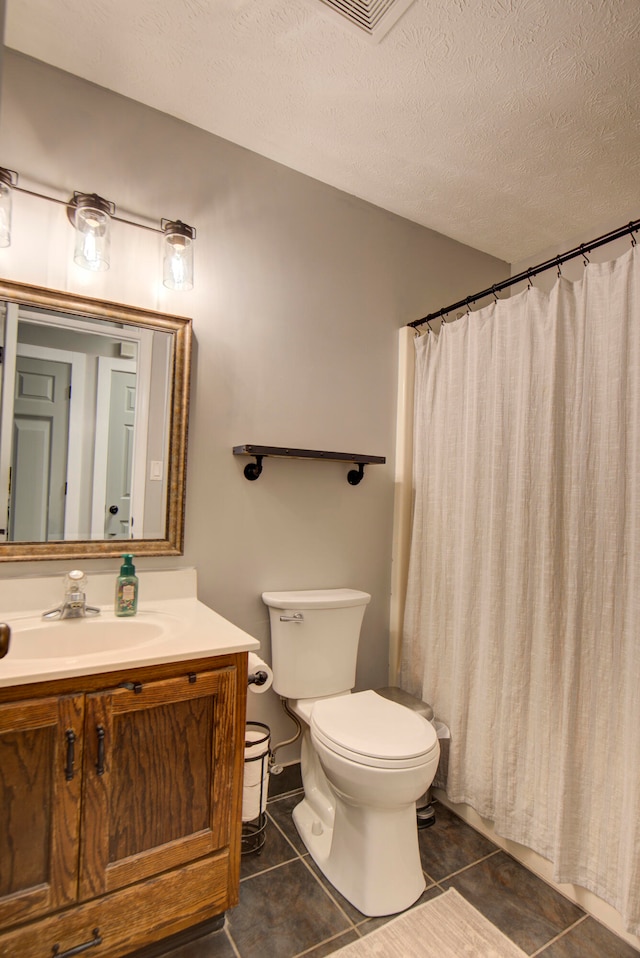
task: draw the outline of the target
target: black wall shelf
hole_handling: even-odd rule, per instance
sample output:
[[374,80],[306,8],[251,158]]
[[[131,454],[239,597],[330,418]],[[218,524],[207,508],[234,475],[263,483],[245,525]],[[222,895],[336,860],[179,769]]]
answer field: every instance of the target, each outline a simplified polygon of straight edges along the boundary
[[364,475],[364,466],[371,464],[383,464],[387,461],[385,457],[348,453],[256,445],[252,444],[245,444],[233,447],[234,455],[254,456],[257,462],[246,465],[244,471],[245,478],[251,481],[257,480],[262,471],[262,462],[264,458],[271,457],[334,461],[342,461],[356,464],[358,469],[350,470],[347,475],[348,482],[352,485],[358,485]]

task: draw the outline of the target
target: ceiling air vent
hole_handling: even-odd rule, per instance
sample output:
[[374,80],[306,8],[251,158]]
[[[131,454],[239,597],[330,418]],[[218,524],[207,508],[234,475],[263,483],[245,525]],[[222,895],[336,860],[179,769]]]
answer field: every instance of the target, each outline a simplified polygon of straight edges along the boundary
[[416,0],[320,0],[322,6],[338,14],[346,24],[357,29],[359,33],[364,35],[374,42],[379,42],[390,30],[409,7],[413,4]]

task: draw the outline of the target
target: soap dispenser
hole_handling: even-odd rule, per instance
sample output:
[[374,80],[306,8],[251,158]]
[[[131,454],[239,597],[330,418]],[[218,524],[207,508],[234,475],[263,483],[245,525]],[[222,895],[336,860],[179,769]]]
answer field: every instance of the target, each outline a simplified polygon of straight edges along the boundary
[[137,611],[138,595],[138,578],[135,574],[135,568],[133,564],[133,554],[124,554],[122,557],[124,561],[121,567],[116,585],[115,614],[118,616],[131,616],[135,615]]

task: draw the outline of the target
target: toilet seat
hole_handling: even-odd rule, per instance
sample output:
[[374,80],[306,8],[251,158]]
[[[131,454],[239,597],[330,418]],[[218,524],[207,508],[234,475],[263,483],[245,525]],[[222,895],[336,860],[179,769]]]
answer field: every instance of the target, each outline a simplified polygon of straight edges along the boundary
[[434,727],[418,714],[369,690],[333,698],[318,700],[312,709],[310,726],[312,737],[327,748],[357,764],[382,768],[409,768],[423,765],[438,747],[437,736]]

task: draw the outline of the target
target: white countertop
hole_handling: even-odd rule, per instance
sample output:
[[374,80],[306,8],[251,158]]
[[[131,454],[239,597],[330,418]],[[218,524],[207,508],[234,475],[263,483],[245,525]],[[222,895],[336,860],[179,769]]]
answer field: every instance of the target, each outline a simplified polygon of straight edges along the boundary
[[[8,623],[12,630],[9,652],[0,662],[0,688],[10,686],[152,665],[259,649],[260,642],[196,599],[196,570],[179,570],[175,572],[141,573],[138,612],[134,618],[116,617],[112,608],[116,575],[90,575],[87,596],[88,604],[99,607],[102,614],[90,619],[42,620],[42,612],[62,600],[62,578],[0,580],[0,621]],[[93,624],[98,624],[97,636],[108,635],[104,646],[86,651],[86,645],[78,655],[59,654],[70,636],[81,647]],[[23,651],[29,638],[34,638],[27,658]]]

